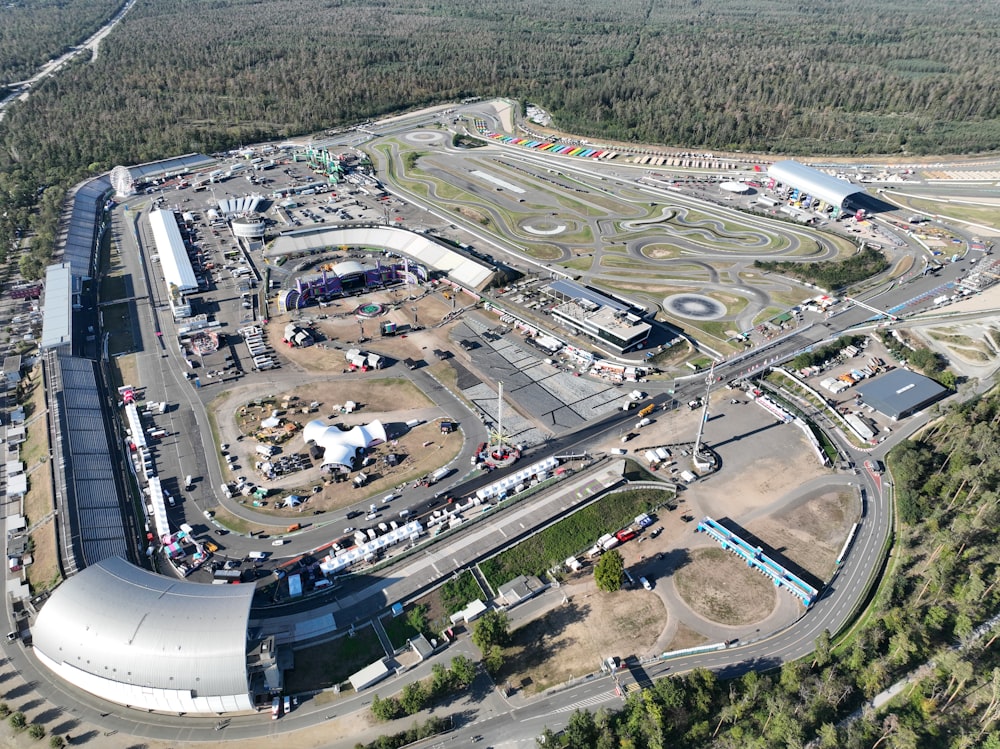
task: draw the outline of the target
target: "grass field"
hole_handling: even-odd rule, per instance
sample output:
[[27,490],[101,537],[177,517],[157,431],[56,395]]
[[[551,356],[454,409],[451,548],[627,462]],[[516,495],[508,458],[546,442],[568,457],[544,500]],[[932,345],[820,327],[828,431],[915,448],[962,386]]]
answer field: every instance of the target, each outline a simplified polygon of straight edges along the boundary
[[[295,664],[293,669],[285,672],[285,693],[307,692],[328,688],[345,682],[353,674],[386,655],[375,632],[369,625],[356,630],[353,637],[345,635],[329,642],[294,650]],[[354,693],[348,688],[347,693]]]
[[495,589],[519,575],[542,575],[551,567],[560,565],[567,557],[581,554],[603,534],[614,532],[630,524],[636,515],[666,502],[673,497],[672,493],[661,490],[644,489],[613,493],[573,513],[564,519],[503,552],[481,563],[480,568],[490,585]]

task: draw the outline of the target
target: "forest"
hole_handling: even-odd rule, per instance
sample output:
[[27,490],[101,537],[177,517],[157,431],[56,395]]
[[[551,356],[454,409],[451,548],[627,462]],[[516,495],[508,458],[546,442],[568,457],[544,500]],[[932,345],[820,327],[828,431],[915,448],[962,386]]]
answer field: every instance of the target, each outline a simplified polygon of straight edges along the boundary
[[39,66],[85,40],[111,17],[122,3],[117,0],[16,0],[0,5],[0,91],[8,84],[29,78],[36,72]]
[[[978,627],[996,613],[1000,599],[1000,547],[997,543],[1000,521],[1000,397],[996,390],[980,399],[949,407],[920,434],[896,447],[887,460],[900,504],[900,521],[883,580],[865,617],[843,640],[821,636],[811,658],[785,664],[772,673],[751,672],[727,682],[705,669],[658,681],[650,688],[630,695],[621,711],[575,712],[562,736],[547,732],[545,746],[646,749],[715,747],[725,749],[772,749],[811,746],[820,749],[1000,749],[1000,658],[996,646],[1000,624]],[[930,664],[888,707],[877,713],[864,702],[924,664]]]
[[[543,9],[525,0],[364,0],[271,0],[141,0],[107,38],[94,61],[81,59],[39,86],[27,102],[14,106],[0,128],[0,248],[8,247],[18,225],[24,226],[42,187],[65,185],[88,174],[185,152],[212,152],[242,143],[292,136],[463,96],[506,96],[539,104],[554,114],[558,127],[583,135],[676,146],[792,154],[833,154],[978,152],[1000,148],[1000,56],[995,55],[1000,27],[1000,5],[940,0],[879,3],[863,0],[803,4],[787,0],[629,0],[611,5],[593,0],[550,0]],[[0,38],[12,79],[94,29],[107,3],[22,1],[5,7]],[[45,242],[36,246],[34,267],[45,266]]]

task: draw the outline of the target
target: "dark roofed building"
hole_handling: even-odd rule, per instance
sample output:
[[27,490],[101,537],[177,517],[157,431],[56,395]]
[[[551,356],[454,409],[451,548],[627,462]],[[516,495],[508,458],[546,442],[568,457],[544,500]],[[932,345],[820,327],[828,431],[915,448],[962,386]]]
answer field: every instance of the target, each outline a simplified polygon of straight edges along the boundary
[[934,403],[947,395],[949,390],[932,379],[903,368],[898,368],[872,380],[857,386],[857,392],[864,403],[882,414],[895,420],[906,417]]

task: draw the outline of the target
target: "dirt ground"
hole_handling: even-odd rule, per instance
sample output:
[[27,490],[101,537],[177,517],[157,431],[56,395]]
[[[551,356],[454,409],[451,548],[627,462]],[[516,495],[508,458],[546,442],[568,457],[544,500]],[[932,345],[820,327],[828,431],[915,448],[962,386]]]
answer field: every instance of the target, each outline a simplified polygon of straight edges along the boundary
[[728,625],[747,625],[760,621],[770,614],[776,604],[777,591],[767,578],[752,570],[721,548],[693,549],[689,554],[689,561],[674,573],[674,582],[684,602],[694,611],[706,619]]
[[[595,586],[587,592],[589,585],[566,591],[568,602],[550,611],[542,617],[514,631],[511,645],[505,651],[506,663],[499,678],[509,680],[516,686],[531,692],[537,692],[598,669],[602,658],[615,653],[640,653],[649,649],[657,639],[667,616],[663,603],[655,593],[640,590],[624,590],[613,593],[598,591]],[[540,652],[552,656],[539,661]]]
[[[249,405],[259,393],[237,390],[224,394],[211,406],[219,415],[220,440],[230,445],[230,452],[240,459],[227,473],[232,480],[241,475],[271,488],[307,496],[308,500],[301,506],[303,512],[326,511],[356,502],[362,496],[380,496],[403,484],[417,479],[451,461],[462,448],[461,432],[441,434],[438,419],[447,416],[410,382],[400,378],[379,378],[375,374],[372,379],[333,380],[321,379],[274,393],[276,403],[257,406]],[[306,451],[300,430],[308,421],[317,420],[349,427],[380,419],[392,439],[372,452],[377,461],[366,473],[371,479],[360,492],[350,482],[334,483],[326,482],[319,466],[269,481],[255,472],[254,466],[259,459],[253,451],[258,443],[252,436],[258,430],[261,419],[270,416],[275,409],[283,419],[294,423],[300,428],[282,447],[283,453],[302,453]],[[275,509],[273,500],[259,511],[284,519],[300,516],[300,508]],[[334,408],[349,400],[355,401],[359,407],[351,414],[342,414]],[[387,466],[379,459],[390,452],[402,458],[398,466]],[[405,421],[418,419],[426,423],[411,429],[405,426]],[[287,411],[280,407],[286,397],[291,402]],[[311,410],[307,407],[314,402],[320,403],[318,409]],[[237,443],[237,433],[249,436]],[[312,486],[320,486],[322,490],[314,495]]]
[[[612,594],[598,593],[589,564],[562,584],[557,593],[567,595],[569,602],[515,634],[520,646],[508,666],[512,684],[525,680],[529,690],[543,689],[586,671],[609,653],[640,654],[691,647],[719,639],[719,629],[710,622],[730,626],[751,626],[786,609],[794,615],[797,610],[764,578],[695,532],[695,520],[705,515],[746,523],[745,532],[772,548],[783,559],[822,581],[831,574],[835,557],[859,511],[857,497],[838,486],[797,495],[796,488],[811,480],[834,474],[822,466],[800,430],[792,425],[778,425],[765,410],[726,390],[712,397],[712,420],[705,428],[705,437],[722,458],[723,470],[683,488],[678,497],[678,510],[663,513],[651,529],[663,529],[654,540],[649,533],[618,547],[632,576],[646,575],[654,584],[654,591],[627,590]],[[701,413],[682,409],[656,416],[656,422],[629,443],[629,451],[643,466],[642,453],[650,447],[691,442]],[[682,612],[683,621],[673,620],[660,595],[666,598],[672,611]],[[618,447],[618,440],[609,440],[608,446]],[[541,641],[544,648],[526,646]]]
[[852,524],[860,519],[859,499],[849,491],[830,491],[817,495],[790,509],[777,511],[773,515],[747,523],[747,530],[768,546],[777,551],[788,561],[820,580],[827,580],[834,573],[836,558]]
[[[431,327],[440,323],[444,317],[453,311],[451,300],[444,298],[443,293],[452,293],[442,289],[413,300],[403,297],[403,292],[386,291],[367,294],[363,297],[364,304],[383,304],[387,312],[379,317],[360,321],[353,313],[360,303],[359,299],[345,299],[333,302],[326,308],[311,308],[293,313],[284,313],[273,316],[269,329],[279,336],[287,323],[294,320],[311,321],[309,326],[320,335],[327,347],[317,345],[300,349],[283,347],[279,339],[271,342],[274,346],[281,346],[281,352],[301,368],[311,371],[338,372],[345,367],[344,353],[332,346],[355,347],[365,350],[366,345],[398,361],[406,358],[425,359],[430,365],[435,349],[450,350],[448,343],[448,332],[452,326]],[[395,322],[403,332],[395,336],[382,337],[379,333],[380,323],[386,321]],[[473,303],[471,297],[459,295],[455,300],[456,308]],[[415,332],[409,330],[416,320],[423,329]],[[357,343],[363,332],[365,343]]]

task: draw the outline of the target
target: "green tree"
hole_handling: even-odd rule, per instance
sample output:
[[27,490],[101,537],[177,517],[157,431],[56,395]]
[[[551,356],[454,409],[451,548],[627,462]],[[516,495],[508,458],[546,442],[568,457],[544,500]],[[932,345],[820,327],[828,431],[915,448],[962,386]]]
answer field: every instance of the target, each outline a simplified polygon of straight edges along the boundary
[[505,659],[503,650],[499,645],[493,644],[484,655],[483,663],[486,669],[493,676],[497,675],[503,667]]
[[18,731],[23,730],[27,724],[25,716],[22,712],[15,712],[9,716],[8,720],[11,727]]
[[435,695],[440,695],[449,691],[455,679],[452,672],[447,669],[442,663],[435,663],[432,667],[430,692]]
[[410,627],[419,633],[423,633],[427,631],[427,620],[426,616],[428,608],[427,605],[418,605],[413,607],[406,613],[406,622]]
[[62,736],[58,735],[54,735],[50,737],[49,743],[50,749],[63,749],[66,745],[66,741]]
[[624,577],[624,560],[618,549],[612,549],[601,556],[594,569],[594,576],[597,587],[602,591],[611,592],[620,590]]
[[373,697],[370,709],[372,714],[377,720],[384,721],[392,720],[398,717],[402,714],[402,709],[398,700],[393,697],[382,699],[376,693]]
[[594,716],[590,712],[577,709],[570,717],[565,731],[566,743],[572,747],[591,747],[595,745],[598,737],[598,730]]
[[485,654],[493,645],[504,646],[509,640],[509,620],[505,612],[493,609],[486,612],[476,623],[472,635],[472,641]]
[[0,702],[0,717],[7,717],[11,711],[8,703],[4,702]]
[[816,639],[814,652],[812,666],[822,668],[829,662],[831,655],[831,634],[828,629],[824,629]]
[[37,723],[32,723],[28,729],[28,734],[31,738],[35,740],[39,740],[43,738],[46,732],[43,726]]
[[450,672],[454,680],[457,687],[464,688],[470,685],[474,679],[476,674],[476,665],[468,656],[460,655],[453,658],[451,662]]
[[403,688],[399,702],[402,709],[407,715],[412,715],[422,710],[427,701],[427,692],[422,683],[418,681],[409,683]]

